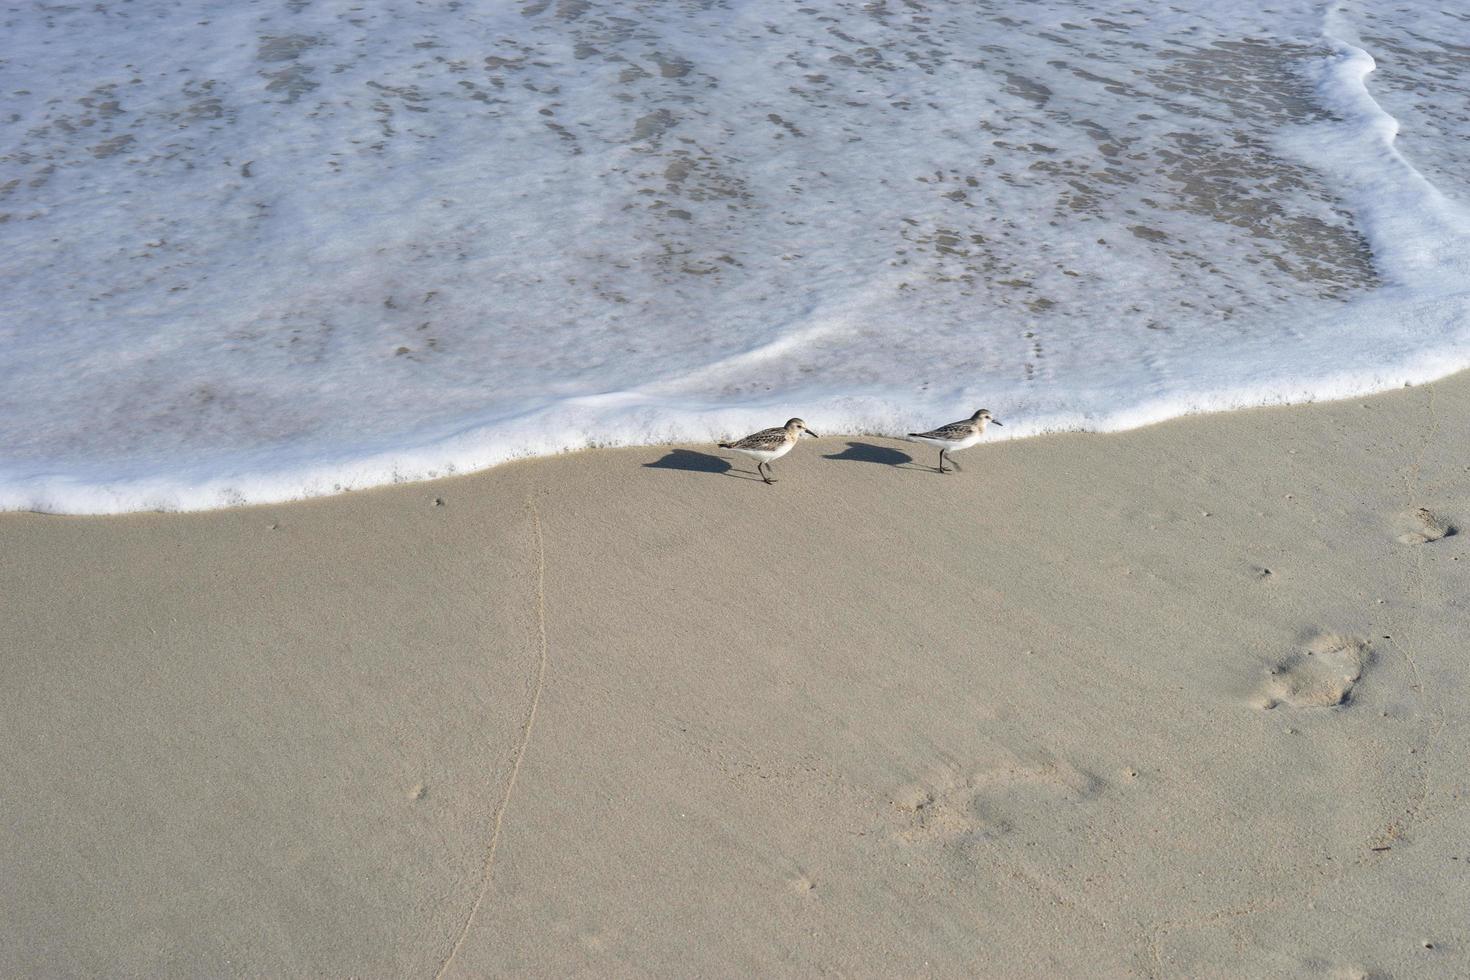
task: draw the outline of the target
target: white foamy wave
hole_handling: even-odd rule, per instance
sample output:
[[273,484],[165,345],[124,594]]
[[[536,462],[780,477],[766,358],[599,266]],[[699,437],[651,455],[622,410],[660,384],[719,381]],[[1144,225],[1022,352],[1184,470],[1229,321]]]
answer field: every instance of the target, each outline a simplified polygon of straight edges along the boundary
[[[904,431],[990,406],[1012,437],[1062,429],[1119,430],[1190,412],[1358,395],[1470,367],[1469,217],[1459,203],[1457,83],[1436,73],[1446,107],[1402,98],[1418,69],[1455,59],[1467,20],[1441,11],[1432,27],[1336,5],[1326,13],[1218,14],[1205,2],[1123,14],[1100,2],[916,4],[534,0],[479,10],[391,3],[355,10],[309,0],[206,4],[187,18],[162,0],[116,8],[38,7],[11,13],[0,81],[15,97],[1,160],[0,508],[95,513],[278,501],[482,468],[509,459],[592,446],[714,440],[800,414],[823,433]],[[1392,51],[1387,100],[1419,125],[1405,152],[1399,124],[1370,93],[1373,44]]]

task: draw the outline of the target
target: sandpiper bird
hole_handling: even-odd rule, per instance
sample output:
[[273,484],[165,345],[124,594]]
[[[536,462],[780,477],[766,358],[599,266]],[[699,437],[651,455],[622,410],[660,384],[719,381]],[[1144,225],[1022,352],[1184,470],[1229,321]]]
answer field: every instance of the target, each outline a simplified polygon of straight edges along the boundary
[[729,449],[754,458],[757,462],[757,468],[763,480],[769,485],[775,482],[769,474],[769,462],[783,456],[791,450],[803,432],[814,437],[818,436],[799,418],[792,418],[782,427],[765,429],[736,441],[719,443],[720,448]]
[[[940,447],[939,473],[947,473],[944,464],[947,453],[968,448],[981,440],[987,421],[1001,427],[1002,423],[992,417],[989,409],[979,409],[967,420],[957,421],[928,432],[908,434],[910,439]],[[958,469],[958,464],[951,456],[950,461]]]

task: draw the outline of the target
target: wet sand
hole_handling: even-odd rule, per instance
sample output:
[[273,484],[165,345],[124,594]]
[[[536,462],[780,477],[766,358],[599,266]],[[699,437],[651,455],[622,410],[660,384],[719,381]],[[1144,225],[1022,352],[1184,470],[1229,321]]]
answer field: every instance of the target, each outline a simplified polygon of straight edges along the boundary
[[1465,658],[1470,541],[1469,375],[1363,400],[1182,419],[1126,434],[1052,436],[968,450],[963,472],[939,477],[929,448],[867,436],[804,441],[764,487],[744,463],[707,446],[594,451],[509,465],[477,475],[273,507],[98,519],[0,513],[0,769],[0,973],[9,976],[437,975],[1448,976],[1470,971],[1470,666]]

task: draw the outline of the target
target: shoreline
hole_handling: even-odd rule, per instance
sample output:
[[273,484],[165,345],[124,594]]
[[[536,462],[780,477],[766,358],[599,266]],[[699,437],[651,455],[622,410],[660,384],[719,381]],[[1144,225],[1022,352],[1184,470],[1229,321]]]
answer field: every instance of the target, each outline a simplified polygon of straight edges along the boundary
[[[190,514],[251,507],[285,506],[347,494],[477,476],[504,466],[598,451],[686,448],[716,451],[717,442],[768,426],[776,417],[789,415],[793,404],[784,402],[776,407],[742,408],[707,413],[707,440],[611,441],[594,445],[560,436],[522,434],[507,437],[510,442],[541,442],[543,449],[496,450],[487,455],[477,447],[496,426],[481,426],[419,447],[356,455],[347,461],[182,481],[167,477],[112,479],[95,483],[76,483],[74,475],[0,484],[0,514],[22,513],[76,517],[115,517],[133,514]],[[1053,411],[1039,420],[996,410],[1013,421],[1002,431],[989,433],[986,441],[1003,442],[1066,435],[1108,435],[1145,429],[1177,420],[1263,409],[1305,407],[1372,397],[1403,389],[1443,382],[1470,371],[1470,361],[1446,368],[1444,354],[1419,353],[1419,360],[1394,369],[1412,380],[1346,379],[1340,373],[1324,384],[1333,393],[1321,396],[1293,389],[1266,394],[1246,387],[1179,398],[1160,398],[1102,416]],[[886,428],[864,428],[839,434],[835,425],[820,428],[836,438],[869,438],[907,443],[901,435],[912,424],[931,424],[942,412],[903,422],[894,411],[875,412],[890,419]],[[834,400],[848,412],[868,399],[845,397]],[[830,418],[843,412],[824,413],[820,408],[812,417]],[[952,409],[950,414],[967,414],[971,410]],[[296,491],[282,491],[281,485],[298,487]],[[578,425],[556,425],[561,432]],[[590,415],[582,424],[595,428]]]
[[1470,701],[1462,649],[1470,557],[1470,475],[1458,421],[1470,416],[1470,373],[1354,400],[1187,416],[1114,434],[1068,433],[984,443],[957,456],[965,471],[941,477],[912,443],[871,437],[807,439],[777,464],[774,488],[705,445],[593,450],[513,462],[465,476],[229,510],[85,517],[0,512],[0,590],[9,598],[0,647],[0,762],[13,776],[0,805],[6,975],[303,974],[848,973],[1340,976],[1450,974],[1470,960],[1470,934],[1456,910],[1470,906]]

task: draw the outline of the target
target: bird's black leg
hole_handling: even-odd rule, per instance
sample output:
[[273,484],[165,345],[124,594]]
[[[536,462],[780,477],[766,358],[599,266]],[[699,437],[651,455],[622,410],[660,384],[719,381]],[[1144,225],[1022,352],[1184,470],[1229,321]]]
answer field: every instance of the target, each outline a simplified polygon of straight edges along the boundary
[[945,456],[945,449],[941,448],[939,451],[939,462],[938,471],[942,474],[947,472],[944,466]]
[[766,470],[767,464],[763,461],[758,461],[758,471],[765,483],[769,485],[774,482],[768,474]]

